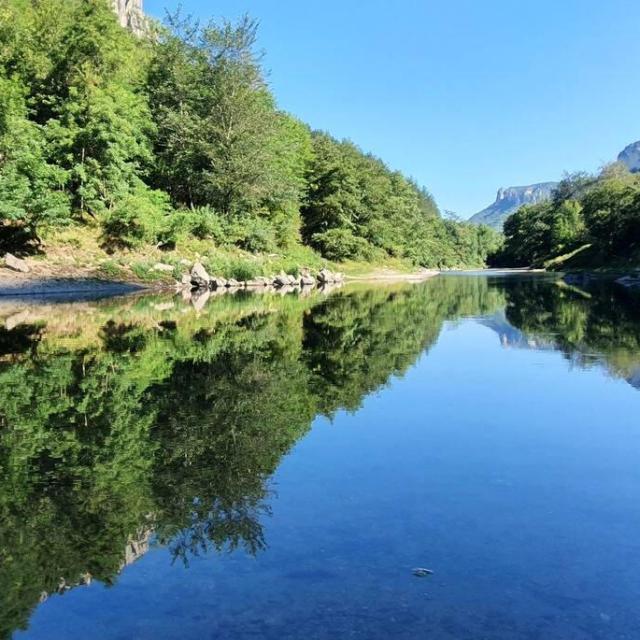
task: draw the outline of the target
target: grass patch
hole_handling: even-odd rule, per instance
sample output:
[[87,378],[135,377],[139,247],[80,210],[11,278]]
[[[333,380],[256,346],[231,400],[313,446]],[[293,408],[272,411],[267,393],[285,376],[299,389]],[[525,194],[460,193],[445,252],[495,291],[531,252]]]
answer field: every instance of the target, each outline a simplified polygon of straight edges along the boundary
[[[325,267],[333,271],[339,271],[351,276],[362,276],[386,270],[403,273],[407,273],[418,270],[411,262],[395,258],[387,258],[375,262],[349,261],[338,263],[327,260],[308,246],[294,245],[280,250],[276,253],[251,253],[237,247],[217,246],[210,240],[203,240],[192,236],[182,239],[170,249],[149,245],[130,248],[111,249],[108,253],[101,244],[100,227],[89,223],[85,225],[75,225],[48,231],[45,237],[44,252],[38,256],[40,262],[46,265],[53,275],[72,277],[92,271],[99,277],[110,280],[127,280],[145,283],[171,283],[175,280],[180,280],[194,262],[201,262],[212,276],[248,280],[260,276],[271,276],[283,272],[297,276],[304,268],[316,272]],[[173,266],[172,272],[153,269],[157,262]]]

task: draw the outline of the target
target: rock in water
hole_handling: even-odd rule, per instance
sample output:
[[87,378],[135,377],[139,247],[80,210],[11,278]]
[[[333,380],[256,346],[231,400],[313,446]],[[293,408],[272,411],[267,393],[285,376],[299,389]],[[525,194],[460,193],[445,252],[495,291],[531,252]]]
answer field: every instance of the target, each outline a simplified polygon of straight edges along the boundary
[[28,264],[23,260],[18,258],[10,253],[6,253],[4,257],[5,265],[8,268],[18,272],[24,273],[28,273],[30,270]]
[[210,277],[206,270],[201,263],[195,263],[191,271],[191,284],[195,287],[199,289],[209,288]]
[[212,277],[210,283],[212,289],[221,289],[226,288],[227,284],[227,280],[225,278],[219,277]]
[[290,285],[290,281],[288,275],[284,273],[281,273],[275,277],[273,283],[275,286],[280,287],[284,287]]

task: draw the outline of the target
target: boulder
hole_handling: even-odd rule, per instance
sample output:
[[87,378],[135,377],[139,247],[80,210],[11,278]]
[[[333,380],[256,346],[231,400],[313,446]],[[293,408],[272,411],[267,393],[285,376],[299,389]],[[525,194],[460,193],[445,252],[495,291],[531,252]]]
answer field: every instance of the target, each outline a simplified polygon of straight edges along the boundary
[[298,286],[300,283],[299,278],[293,275],[289,275],[288,277],[290,286]]
[[23,260],[18,258],[10,253],[6,253],[4,257],[5,265],[8,268],[15,271],[23,273],[28,273],[30,269],[27,263]]
[[198,289],[202,289],[209,288],[210,281],[210,277],[206,270],[202,264],[198,262],[194,264],[191,270],[191,283],[194,287]]
[[210,287],[213,289],[222,289],[226,287],[227,285],[227,281],[225,278],[219,277],[213,277],[210,281]]
[[247,287],[256,288],[260,288],[265,287],[269,285],[271,281],[264,277],[257,277],[247,281],[246,284]]
[[290,285],[290,276],[284,273],[279,273],[273,280],[273,284],[278,287],[284,287]]
[[309,274],[303,274],[300,278],[300,284],[303,286],[314,286],[315,284],[315,279]]
[[323,284],[327,284],[333,282],[333,275],[328,269],[324,268],[318,273],[317,280]]
[[227,285],[225,285],[229,288],[237,288],[241,286],[241,283],[238,281],[232,278],[227,281]]

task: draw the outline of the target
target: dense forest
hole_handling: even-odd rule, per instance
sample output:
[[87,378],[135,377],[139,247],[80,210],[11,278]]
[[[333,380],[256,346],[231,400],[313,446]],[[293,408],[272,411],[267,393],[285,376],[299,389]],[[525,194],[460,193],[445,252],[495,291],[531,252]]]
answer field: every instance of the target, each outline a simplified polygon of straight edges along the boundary
[[0,7],[0,229],[4,245],[38,246],[51,229],[71,228],[90,229],[99,235],[101,247],[110,252],[156,246],[170,252],[197,239],[216,249],[230,248],[254,254],[292,251],[304,245],[327,260],[377,262],[394,257],[421,266],[481,265],[500,240],[492,230],[443,219],[428,191],[352,143],[316,131],[279,109],[267,83],[257,43],[257,24],[249,18],[200,24],[177,13],[161,25],[149,20],[140,38],[119,25],[108,0],[5,0]]
[[571,175],[560,182],[550,201],[522,207],[508,218],[504,225],[505,245],[491,260],[499,266],[578,267],[608,266],[621,267],[638,264],[640,259],[640,173],[631,173],[619,162],[604,168],[599,174],[594,176],[582,173]]

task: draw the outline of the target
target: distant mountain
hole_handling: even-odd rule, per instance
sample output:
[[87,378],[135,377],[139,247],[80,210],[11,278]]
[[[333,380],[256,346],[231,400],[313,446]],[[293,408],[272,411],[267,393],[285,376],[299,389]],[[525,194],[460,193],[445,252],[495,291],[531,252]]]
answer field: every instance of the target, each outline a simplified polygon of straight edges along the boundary
[[617,160],[626,165],[631,172],[640,172],[640,140],[627,146],[618,156]]
[[488,207],[471,217],[470,222],[477,224],[484,224],[502,231],[503,224],[507,217],[518,209],[521,205],[536,203],[548,200],[557,184],[556,182],[546,182],[525,186],[502,188],[498,190],[496,201]]

